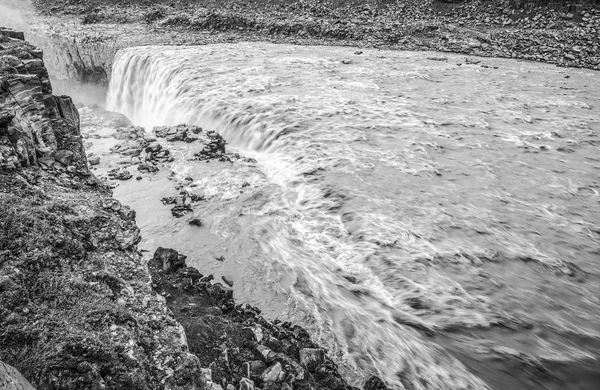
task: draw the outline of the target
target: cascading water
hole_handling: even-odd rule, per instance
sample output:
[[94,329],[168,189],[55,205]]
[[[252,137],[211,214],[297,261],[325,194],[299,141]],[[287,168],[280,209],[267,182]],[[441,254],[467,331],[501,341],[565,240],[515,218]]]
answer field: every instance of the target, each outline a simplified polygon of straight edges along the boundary
[[[194,124],[219,131],[235,149],[258,160],[257,168],[243,172],[254,185],[250,193],[227,192],[211,210],[213,217],[207,229],[222,239],[235,274],[237,299],[259,305],[268,316],[301,322],[330,347],[353,380],[364,373],[377,373],[396,389],[479,389],[487,386],[450,354],[486,359],[516,360],[537,369],[536,363],[579,364],[597,359],[600,343],[600,284],[598,260],[600,231],[599,174],[600,80],[594,72],[570,70],[571,78],[564,79],[565,71],[546,65],[494,60],[499,69],[471,65],[459,67],[460,56],[449,56],[449,62],[428,60],[426,53],[371,51],[356,56],[351,48],[297,47],[262,43],[189,47],[138,47],[120,51],[115,59],[107,108],[125,114],[136,124],[150,128],[157,125]],[[196,182],[210,192],[211,177]]]

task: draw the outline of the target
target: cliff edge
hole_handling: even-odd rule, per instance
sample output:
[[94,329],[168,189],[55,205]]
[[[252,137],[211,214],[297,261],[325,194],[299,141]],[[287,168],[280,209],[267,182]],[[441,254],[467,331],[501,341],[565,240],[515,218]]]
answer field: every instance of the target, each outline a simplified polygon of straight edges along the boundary
[[0,360],[15,367],[36,387],[47,389],[164,388],[175,389],[198,388],[201,381],[198,358],[189,353],[183,329],[170,313],[163,297],[153,293],[149,271],[136,247],[140,238],[133,211],[112,198],[110,191],[89,173],[79,128],[79,115],[70,98],[53,96],[41,52],[22,40],[23,36],[13,31],[0,29],[0,206],[3,211],[0,220]]

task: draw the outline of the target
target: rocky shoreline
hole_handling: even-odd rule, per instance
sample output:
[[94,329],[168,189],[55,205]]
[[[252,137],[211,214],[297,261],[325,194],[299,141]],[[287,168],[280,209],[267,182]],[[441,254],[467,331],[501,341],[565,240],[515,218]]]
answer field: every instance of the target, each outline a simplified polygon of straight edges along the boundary
[[[452,2],[440,0],[388,2],[365,1],[349,3],[338,3],[315,0],[296,2],[257,2],[252,4],[233,0],[215,3],[196,2],[183,0],[164,5],[149,1],[134,1],[126,3],[106,1],[58,1],[36,0],[37,10],[48,17],[74,21],[55,28],[49,25],[50,35],[66,37],[77,40],[85,52],[103,45],[115,51],[123,47],[148,44],[183,44],[187,45],[247,41],[266,41],[307,45],[349,45],[368,48],[449,52],[486,57],[512,58],[520,60],[545,62],[567,67],[578,67],[600,70],[600,8],[591,1],[572,6],[558,3],[551,5],[528,1],[518,2],[505,0]],[[69,70],[69,77],[83,82],[106,83],[110,73],[111,53],[104,58],[80,59],[82,63]],[[125,30],[127,38],[121,38]]]
[[[261,317],[259,309],[234,304],[228,280],[224,285],[185,265],[185,257],[170,249],[159,248],[149,262],[137,246],[141,238],[134,211],[114,199],[106,182],[97,179],[89,168],[97,165],[96,157],[86,158],[78,110],[67,96],[54,97],[41,51],[23,41],[23,35],[10,30],[0,29],[0,200],[3,210],[0,233],[0,381],[32,388],[11,366],[17,369],[34,387],[48,389],[320,389],[350,389],[325,351],[312,341],[306,330],[288,323],[270,322]],[[199,159],[231,159],[224,151],[224,141],[210,132],[196,137],[193,127],[158,128],[155,135],[166,137],[167,142],[186,141],[202,144]],[[146,153],[147,160],[136,167],[159,166],[162,149],[130,127],[121,137],[132,144],[122,150],[133,151],[130,159]],[[373,376],[364,389],[386,389],[385,385]]]

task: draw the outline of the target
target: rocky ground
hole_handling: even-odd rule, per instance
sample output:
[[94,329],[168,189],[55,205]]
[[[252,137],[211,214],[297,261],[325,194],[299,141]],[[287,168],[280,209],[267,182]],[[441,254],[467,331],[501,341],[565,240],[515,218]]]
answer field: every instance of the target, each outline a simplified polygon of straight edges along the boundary
[[[266,321],[258,309],[234,304],[230,281],[218,282],[185,265],[185,257],[170,249],[158,248],[152,259],[146,259],[136,246],[141,239],[135,212],[112,197],[110,187],[120,180],[132,180],[134,168],[138,180],[157,173],[170,158],[168,143],[178,142],[197,143],[198,150],[193,159],[233,162],[243,157],[225,151],[225,141],[215,133],[191,126],[156,127],[154,137],[131,125],[125,117],[94,107],[81,109],[86,135],[82,137],[79,111],[67,96],[54,97],[40,51],[22,40],[22,34],[0,28],[0,205],[3,211],[0,222],[0,387],[29,389],[34,387],[50,389],[350,389],[324,350],[312,342],[306,330],[292,324]],[[185,192],[164,201],[173,204],[173,216],[185,215],[190,202],[202,200]],[[85,145],[93,140],[110,140],[108,154],[86,156]],[[379,379],[372,377],[364,389],[378,390],[387,388]],[[102,158],[119,162],[119,169],[100,169]],[[112,129],[110,135],[102,135],[106,129]]]
[[[375,1],[338,2],[317,0],[266,2],[221,1],[217,2],[182,0],[165,4],[153,1],[140,1],[120,2],[93,0],[80,1],[66,0],[36,0],[37,9],[48,15],[67,15],[79,18],[82,24],[89,27],[110,24],[147,26],[160,35],[174,31],[189,35],[184,41],[191,43],[207,43],[225,41],[260,40],[304,44],[330,44],[388,48],[403,50],[430,50],[548,62],[559,65],[600,69],[600,9],[590,1],[576,6],[559,4],[553,7],[530,1],[510,1],[506,0],[449,2],[436,0]],[[193,32],[212,32],[210,37],[194,37]],[[96,31],[87,37],[92,40],[107,38],[98,35]]]

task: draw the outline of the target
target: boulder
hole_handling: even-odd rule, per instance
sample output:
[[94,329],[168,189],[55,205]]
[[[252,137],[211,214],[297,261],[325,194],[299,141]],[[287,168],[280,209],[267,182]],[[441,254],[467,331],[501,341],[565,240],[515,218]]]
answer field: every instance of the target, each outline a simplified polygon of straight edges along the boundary
[[374,376],[372,376],[372,377],[368,379],[366,383],[365,382],[364,390],[387,390],[387,388],[383,381],[378,377]]
[[178,253],[174,249],[159,247],[154,254],[152,261],[156,264],[165,272],[173,272],[178,270],[186,265],[185,261],[187,257]]

